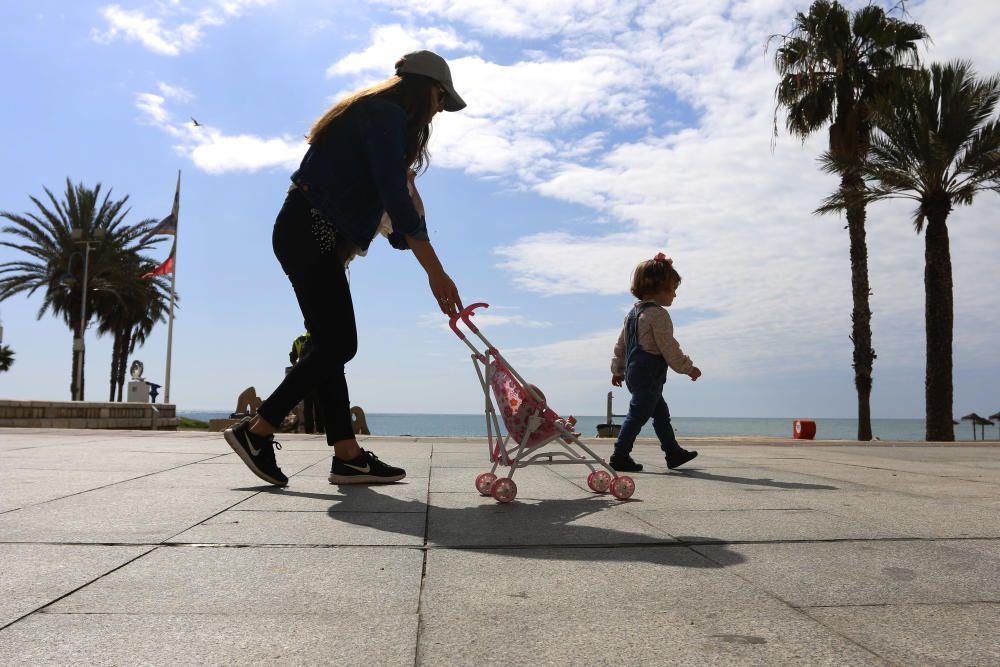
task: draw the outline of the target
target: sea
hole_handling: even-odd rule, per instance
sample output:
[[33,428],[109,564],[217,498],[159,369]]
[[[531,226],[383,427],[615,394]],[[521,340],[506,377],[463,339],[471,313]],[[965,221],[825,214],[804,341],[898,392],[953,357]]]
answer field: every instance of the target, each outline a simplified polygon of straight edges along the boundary
[[[455,414],[422,414],[366,413],[366,420],[373,435],[397,436],[432,436],[473,437],[486,435],[485,415]],[[757,436],[792,438],[794,418],[731,418],[674,416],[671,421],[678,437],[712,437]],[[921,419],[872,419],[873,437],[888,441],[922,441],[925,437],[925,422]],[[857,436],[857,420],[844,418],[814,418],[817,425],[816,439],[831,440],[854,440]],[[585,436],[596,436],[597,425],[606,422],[605,416],[578,416],[576,430]],[[230,415],[227,411],[179,410],[178,415],[206,421],[213,418],[225,418]],[[1000,440],[1000,427],[988,426],[983,429],[977,426],[975,439]],[[955,427],[956,440],[973,441],[972,424],[963,422]],[[656,437],[650,422],[642,431],[639,437]],[[615,418],[615,423],[621,424],[621,418]]]

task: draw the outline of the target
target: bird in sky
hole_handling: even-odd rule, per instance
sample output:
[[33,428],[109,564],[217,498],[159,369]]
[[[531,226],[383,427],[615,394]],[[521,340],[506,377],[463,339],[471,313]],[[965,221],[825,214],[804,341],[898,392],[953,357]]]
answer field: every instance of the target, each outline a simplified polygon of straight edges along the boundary
[[196,127],[200,127],[201,125],[197,120],[192,117],[191,116],[191,120],[195,128]]

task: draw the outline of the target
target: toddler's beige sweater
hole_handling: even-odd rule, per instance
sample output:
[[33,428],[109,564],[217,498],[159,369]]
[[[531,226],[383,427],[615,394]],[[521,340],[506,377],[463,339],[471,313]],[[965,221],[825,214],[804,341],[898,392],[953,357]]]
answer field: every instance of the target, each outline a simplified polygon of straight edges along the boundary
[[[646,352],[663,357],[671,369],[680,374],[688,374],[694,366],[692,360],[684,354],[673,334],[673,325],[668,310],[649,300],[653,307],[647,308],[639,315],[637,323],[637,336],[639,347]],[[614,355],[611,366],[611,373],[616,376],[625,375],[627,325],[628,315],[627,315],[614,350]],[[637,302],[637,305],[648,302]]]

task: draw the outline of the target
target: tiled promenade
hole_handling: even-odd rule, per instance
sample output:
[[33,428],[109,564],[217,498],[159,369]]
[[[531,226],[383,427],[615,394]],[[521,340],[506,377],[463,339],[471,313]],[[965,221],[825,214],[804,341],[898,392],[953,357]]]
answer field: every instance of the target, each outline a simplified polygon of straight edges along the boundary
[[217,434],[0,429],[0,665],[277,664],[386,665],[1000,665],[1000,446],[909,446],[706,440],[683,442],[702,451],[686,472],[667,472],[655,446],[638,446],[634,455],[648,470],[635,475],[638,493],[627,503],[587,491],[584,466],[537,467],[517,472],[518,500],[507,506],[475,493],[473,477],[485,469],[486,447],[482,440],[368,438],[366,446],[410,473],[403,483],[380,487],[335,487],[327,483],[330,451],[318,436],[285,436],[278,460],[292,481],[285,491],[261,486]]

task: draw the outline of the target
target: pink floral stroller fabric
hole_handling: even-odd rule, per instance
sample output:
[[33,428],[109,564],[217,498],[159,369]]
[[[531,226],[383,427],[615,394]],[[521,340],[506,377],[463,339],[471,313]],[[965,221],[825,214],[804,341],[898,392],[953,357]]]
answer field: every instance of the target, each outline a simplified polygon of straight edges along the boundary
[[[588,488],[599,493],[610,491],[615,497],[625,500],[634,493],[635,485],[630,477],[620,476],[589,448],[572,429],[575,420],[563,418],[548,406],[544,394],[536,387],[526,382],[470,320],[477,308],[488,307],[488,303],[476,303],[450,318],[450,327],[472,352],[472,359],[485,396],[488,453],[493,466],[491,470],[477,476],[475,484],[481,494],[491,496],[500,502],[511,502],[518,490],[512,478],[517,469],[535,464],[583,464],[591,470],[587,480]],[[457,326],[460,319],[485,345],[485,351],[478,350]],[[500,466],[509,468],[507,476],[502,478],[496,474]],[[498,411],[507,432],[503,436],[498,419]]]
[[532,389],[540,395],[541,401],[535,399],[519,382],[502,360],[495,358],[492,363],[491,376],[491,385],[509,436],[516,442],[521,442],[529,432],[529,418],[536,413],[542,417],[542,423],[530,433],[524,445],[528,448],[532,448],[556,435],[556,420],[561,418],[545,405],[544,397],[539,390],[532,385]]

